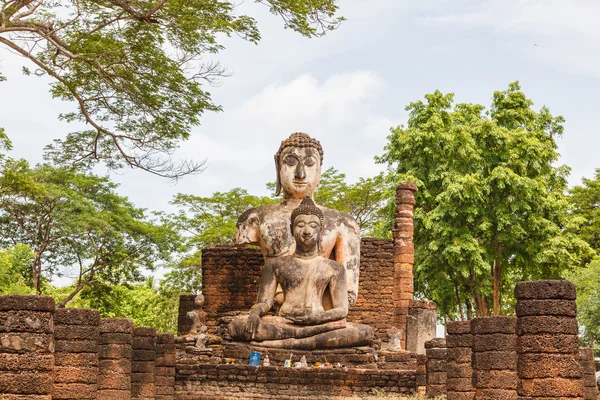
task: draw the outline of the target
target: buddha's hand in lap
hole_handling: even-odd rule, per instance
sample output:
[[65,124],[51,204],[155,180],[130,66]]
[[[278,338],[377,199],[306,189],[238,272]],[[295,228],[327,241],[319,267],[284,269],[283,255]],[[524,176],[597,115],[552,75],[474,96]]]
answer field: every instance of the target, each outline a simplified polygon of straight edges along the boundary
[[259,330],[258,329],[260,322],[260,314],[251,312],[248,316],[247,318],[246,325],[246,331],[254,337],[255,333]]

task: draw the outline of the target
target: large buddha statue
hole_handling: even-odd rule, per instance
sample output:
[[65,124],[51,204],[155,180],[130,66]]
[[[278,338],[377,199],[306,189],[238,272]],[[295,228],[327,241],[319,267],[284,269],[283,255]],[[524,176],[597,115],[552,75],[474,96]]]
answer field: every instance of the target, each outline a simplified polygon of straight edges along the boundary
[[[229,333],[233,339],[249,341],[264,347],[290,348],[307,350],[321,348],[332,348],[368,345],[373,341],[373,330],[365,325],[346,322],[345,318],[348,313],[348,294],[346,268],[340,263],[319,255],[321,239],[325,220],[324,213],[314,203],[310,197],[306,197],[292,213],[290,219],[291,232],[295,242],[295,254],[267,258],[262,271],[257,302],[251,309],[249,315],[236,318],[229,326]],[[266,315],[274,303],[278,285],[283,289],[283,300],[277,316]],[[323,302],[324,293],[328,293],[332,308],[325,309]]]
[[[294,254],[296,245],[290,230],[290,215],[305,197],[312,198],[319,183],[324,152],[319,142],[305,133],[294,133],[282,142],[275,156],[277,183],[276,194],[284,194],[281,203],[249,209],[238,218],[235,240],[237,245],[251,244],[260,246],[265,259],[265,264],[272,258]],[[350,308],[356,301],[358,290],[360,251],[360,236],[359,228],[353,217],[340,211],[318,206],[324,216],[324,223],[321,236],[319,256],[332,259],[343,265],[346,272],[346,282],[348,301]],[[325,309],[333,307],[328,292],[325,292],[323,302]],[[277,303],[282,303],[281,290],[278,290],[279,294],[276,299]]]

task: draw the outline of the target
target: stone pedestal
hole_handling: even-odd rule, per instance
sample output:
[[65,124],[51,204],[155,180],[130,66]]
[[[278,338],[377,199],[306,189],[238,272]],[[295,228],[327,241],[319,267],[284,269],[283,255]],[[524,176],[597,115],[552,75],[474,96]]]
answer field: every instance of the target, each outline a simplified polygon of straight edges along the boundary
[[393,325],[403,332],[401,343],[403,348],[406,348],[406,326],[410,303],[413,298],[413,273],[414,255],[413,234],[414,236],[413,214],[415,203],[414,193],[416,192],[416,184],[413,182],[405,182],[398,185],[396,192],[396,207],[394,223],[392,232],[393,236],[394,262],[394,287],[393,300],[394,314]]
[[42,296],[27,296],[9,295],[0,297],[0,398],[8,400],[50,400],[53,384],[54,352],[55,346],[53,317],[55,305],[53,298]]
[[155,393],[155,400],[173,400],[174,398],[175,375],[176,353],[173,334],[158,334],[156,337],[156,358],[154,376],[154,381],[155,385],[154,389]]
[[518,390],[521,399],[554,397],[564,399],[579,399],[583,398],[582,373],[581,366],[578,359],[579,351],[578,325],[576,318],[575,287],[570,281],[550,280],[520,282],[516,284],[515,295],[517,300],[516,311],[518,318],[518,326],[519,374],[520,382]]
[[410,301],[409,312],[407,317],[406,332],[406,351],[413,352],[419,354],[425,354],[425,342],[434,339],[436,336],[436,303],[424,300],[414,301]]
[[476,318],[471,321],[471,331],[473,335],[473,343],[472,347],[473,355],[473,385],[475,389],[475,400],[517,400],[517,389],[519,381],[517,374],[517,355],[516,348],[517,338],[516,333],[518,320],[514,317],[487,317],[485,318]]
[[98,358],[99,326],[100,319],[99,310],[70,308],[64,308],[55,310],[55,345],[56,349],[55,358],[55,380],[52,399],[96,399],[99,369]]

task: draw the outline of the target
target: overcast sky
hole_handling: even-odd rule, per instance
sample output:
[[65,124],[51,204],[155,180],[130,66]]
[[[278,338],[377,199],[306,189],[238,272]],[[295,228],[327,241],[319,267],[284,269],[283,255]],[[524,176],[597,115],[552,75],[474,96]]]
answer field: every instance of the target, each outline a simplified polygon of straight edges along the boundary
[[[282,22],[262,6],[248,0],[238,9],[257,17],[263,38],[257,47],[236,37],[224,39],[226,50],[215,57],[234,74],[223,81],[222,86],[209,89],[215,102],[223,106],[224,112],[204,115],[201,126],[194,128],[191,139],[182,145],[178,156],[200,160],[207,159],[208,169],[199,175],[185,178],[176,184],[149,174],[128,170],[110,174],[121,186],[118,192],[129,197],[136,205],[153,210],[172,210],[168,203],[177,192],[208,196],[215,192],[242,186],[255,194],[266,194],[265,183],[274,180],[273,155],[282,140],[294,131],[305,131],[320,140],[325,150],[324,168],[332,166],[347,174],[350,181],[375,175],[383,167],[374,163],[373,157],[382,153],[390,127],[407,123],[406,105],[437,89],[455,93],[456,100],[489,105],[494,91],[506,89],[510,81],[519,80],[525,93],[534,101],[536,109],[546,104],[555,115],[560,114],[566,118],[564,138],[559,139],[560,163],[572,166],[571,184],[578,184],[582,177],[592,177],[595,168],[600,167],[600,140],[597,131],[600,104],[600,4],[597,0],[469,1],[340,0],[340,13],[349,19],[325,38],[307,39],[282,28]],[[57,119],[58,112],[74,110],[75,105],[51,99],[44,78],[25,77],[19,72],[26,61],[0,47],[0,70],[10,79],[0,85],[0,123],[14,143],[13,157],[23,157],[34,163],[41,161],[42,147],[76,128]]]

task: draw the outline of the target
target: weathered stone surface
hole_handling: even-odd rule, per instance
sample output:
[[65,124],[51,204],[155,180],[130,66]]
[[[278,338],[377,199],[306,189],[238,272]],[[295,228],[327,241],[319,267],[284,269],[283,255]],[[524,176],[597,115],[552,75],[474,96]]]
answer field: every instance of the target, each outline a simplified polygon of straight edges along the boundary
[[[434,339],[436,335],[436,322],[437,316],[435,302],[422,301],[411,301],[408,312],[406,334],[406,350],[419,354],[425,354],[425,343],[430,340]],[[412,281],[412,273],[410,278]]]
[[27,353],[22,354],[6,353],[0,353],[0,371],[27,371],[31,370],[38,371],[52,371],[54,366],[54,356],[51,354]]
[[516,371],[504,370],[478,370],[474,372],[473,379],[474,384],[476,384],[478,388],[487,388],[511,390],[517,390],[519,381]]
[[546,315],[576,317],[577,313],[576,304],[573,300],[555,300],[552,299],[548,300],[522,300],[517,303],[516,308],[516,313],[517,317]]
[[101,318],[99,325],[100,333],[120,333],[133,334],[133,322],[131,319],[119,318]]
[[47,296],[14,295],[2,295],[0,298],[0,311],[19,310],[54,312],[55,306],[54,298]]
[[550,378],[540,379],[523,379],[522,377],[518,391],[520,396],[527,396],[536,397],[540,396],[549,397],[583,397],[583,388],[581,379]]
[[488,351],[490,352],[474,353],[473,356],[473,368],[476,370],[516,370],[517,366],[517,355],[515,351]]
[[482,318],[476,318],[471,321],[471,330],[474,335],[489,334],[501,333],[502,334],[516,334],[517,318],[513,317],[484,317]]
[[576,296],[576,288],[571,282],[564,280],[536,280],[538,281],[519,282],[516,284],[515,291],[515,296],[518,300],[535,299],[552,299],[575,300]]
[[558,334],[547,333],[543,334],[536,334],[522,335],[518,337],[517,348],[520,353],[573,353],[577,351],[580,344],[578,336],[570,334]]
[[56,324],[69,325],[85,325],[98,326],[100,319],[100,315],[99,311],[94,309],[74,308],[60,308],[56,310],[54,316],[54,321]]
[[12,372],[4,371],[0,373],[0,393],[25,394],[50,394],[52,390],[53,382],[52,374],[48,372],[30,371],[26,371]]
[[471,323],[470,319],[465,321],[447,321],[446,327],[448,335],[456,335],[471,334]]
[[0,352],[9,353],[25,353],[29,352],[50,353],[54,351],[54,339],[53,335],[49,334],[35,333],[22,332],[18,333],[0,333]]
[[494,351],[512,351],[516,349],[517,341],[517,336],[514,334],[490,334],[488,335],[475,335],[473,339],[473,350],[477,352]]
[[576,319],[571,317],[553,316],[529,316],[525,317],[519,317],[518,334],[521,336],[531,334],[553,334],[576,335],[578,334],[578,325]]
[[0,332],[21,332],[44,333],[51,333],[54,331],[54,327],[52,318],[53,312],[24,310],[9,310],[7,311],[0,311]]
[[581,378],[582,374],[581,365],[574,354],[563,354],[528,353],[524,354],[520,354],[518,364],[519,375],[522,379],[539,378],[551,378],[555,377],[568,378]]

